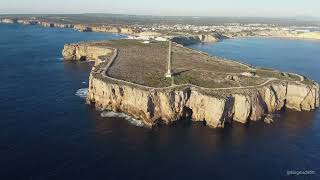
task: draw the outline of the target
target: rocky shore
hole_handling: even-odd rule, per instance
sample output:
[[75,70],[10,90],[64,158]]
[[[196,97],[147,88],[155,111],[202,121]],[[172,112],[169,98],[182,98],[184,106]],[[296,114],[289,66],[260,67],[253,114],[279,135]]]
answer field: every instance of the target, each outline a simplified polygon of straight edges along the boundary
[[315,85],[309,86],[292,83],[283,83],[279,82],[270,84],[256,89],[248,89],[246,94],[231,91],[229,95],[223,96],[219,95],[219,90],[213,94],[209,94],[200,87],[189,86],[175,87],[159,89],[143,87],[122,81],[118,82],[114,79],[106,77],[102,78],[100,73],[100,75],[93,72],[90,77],[89,92],[87,98],[88,103],[94,104],[98,109],[105,110],[105,109],[124,112],[138,119],[140,119],[149,126],[153,126],[160,122],[168,124],[181,119],[191,117],[193,121],[205,121],[208,126],[215,127],[223,127],[225,123],[233,120],[243,123],[261,120],[268,114],[287,108],[302,111],[309,111],[319,106],[319,86]]
[[[319,84],[310,80],[292,81],[272,79],[260,85],[254,86],[232,88],[205,88],[190,84],[175,85],[166,87],[158,88],[142,85],[112,77],[107,73],[117,59],[118,52],[116,48],[110,47],[91,47],[92,45],[85,43],[79,44],[65,45],[63,55],[66,59],[79,60],[82,56],[86,56],[98,61],[90,74],[89,83],[89,91],[87,97],[87,102],[93,105],[100,110],[110,110],[118,112],[124,112],[129,115],[144,122],[147,126],[151,127],[161,123],[168,124],[178,120],[189,118],[193,121],[203,121],[209,126],[214,128],[219,127],[224,127],[225,123],[236,121],[242,123],[246,123],[249,121],[257,121],[270,118],[269,114],[285,109],[292,109],[298,111],[310,111],[319,107]],[[106,57],[101,60],[100,57]]]

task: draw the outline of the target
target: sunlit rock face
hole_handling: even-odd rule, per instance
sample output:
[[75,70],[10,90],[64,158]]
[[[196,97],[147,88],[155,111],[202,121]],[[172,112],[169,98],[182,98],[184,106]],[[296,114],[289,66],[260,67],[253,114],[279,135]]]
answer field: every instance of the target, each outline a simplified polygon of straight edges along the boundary
[[294,84],[274,84],[258,89],[254,89],[249,95],[237,94],[232,94],[226,97],[222,97],[206,95],[198,91],[197,88],[187,87],[181,90],[169,89],[165,91],[157,90],[150,90],[137,87],[133,87],[129,85],[121,85],[109,82],[106,80],[95,78],[95,75],[90,75],[90,81],[89,92],[87,98],[88,102],[94,104],[98,108],[124,112],[136,118],[144,121],[147,125],[152,126],[160,121],[164,123],[168,124],[183,118],[187,110],[192,112],[192,121],[205,121],[208,126],[213,127],[223,127],[225,123],[233,120],[244,124],[250,120],[255,121],[260,120],[267,114],[286,108],[294,109],[299,111],[306,110],[312,110],[319,106],[319,87],[313,85],[309,86]]
[[208,42],[206,43],[213,42],[217,42],[222,41],[220,40],[224,38],[223,37],[219,35],[213,34],[204,34],[200,35],[193,35],[179,36],[173,37],[172,41],[177,43],[180,44],[185,45],[189,45],[204,42]]
[[99,62],[105,60],[107,56],[113,53],[113,50],[108,48],[96,46],[91,46],[84,43],[80,43],[82,44],[66,44],[64,47],[62,54],[64,58],[64,60],[79,61],[91,60],[96,61],[97,64],[101,63]]
[[[182,119],[189,118],[195,121],[204,121],[209,126],[214,128],[219,127],[224,127],[226,122],[236,121],[242,123],[261,120],[269,114],[287,108],[299,111],[309,111],[319,107],[319,85],[312,81],[304,83],[293,81],[283,81],[277,80],[255,88],[233,89],[226,91],[218,89],[213,91],[201,87],[190,85],[185,85],[162,88],[157,88],[149,87],[109,77],[106,72],[112,61],[116,58],[117,50],[109,47],[91,46],[85,43],[79,44],[64,45],[63,55],[66,60],[80,60],[83,56],[96,61],[95,66],[91,72],[89,80],[89,87],[86,101],[101,110],[110,110],[118,112],[123,112],[135,118],[143,121],[147,126],[151,127],[160,123],[168,124]],[[107,56],[112,58],[106,64],[101,58]]]

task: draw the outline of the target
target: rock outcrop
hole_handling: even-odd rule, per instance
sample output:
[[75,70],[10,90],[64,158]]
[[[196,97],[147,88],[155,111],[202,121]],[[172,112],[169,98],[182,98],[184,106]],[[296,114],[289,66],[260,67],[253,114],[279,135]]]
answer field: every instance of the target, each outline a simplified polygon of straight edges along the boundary
[[18,18],[17,23],[27,25],[36,25],[40,24],[40,21],[39,20],[29,19],[19,19]]
[[4,23],[11,24],[16,23],[26,25],[39,25],[48,28],[73,28],[74,26],[73,24],[67,23],[50,22],[46,20],[39,20],[34,17],[32,18],[23,18],[19,19],[15,18],[10,18],[0,19],[0,23]]
[[65,60],[82,60],[80,61],[91,60],[96,61],[96,63],[100,63],[100,61],[104,59],[109,55],[113,53],[114,52],[110,49],[105,47],[94,46],[85,44],[86,43],[82,43],[80,44],[66,44],[64,47],[62,54]]
[[72,24],[58,23],[52,22],[40,21],[39,20],[37,24],[39,24],[44,27],[51,28],[72,28],[75,26]]
[[184,46],[189,45],[199,43],[220,42],[219,41],[227,37],[225,37],[218,33],[213,33],[211,34],[206,34],[194,35],[176,36],[172,38],[172,41],[177,43],[179,44],[186,45]]
[[74,29],[80,32],[92,32],[92,28],[89,26],[84,25],[80,24],[76,24],[78,25],[74,25]]
[[12,24],[17,22],[17,20],[12,18],[4,18],[0,20],[1,23],[8,24]]
[[121,26],[103,25],[88,25],[78,24],[74,26],[74,29],[80,32],[99,32],[114,33],[125,34],[130,35],[138,33],[140,33],[140,31],[135,28],[125,26]]
[[106,77],[102,78],[99,73],[93,72],[90,77],[89,93],[86,100],[100,109],[105,110],[105,109],[124,112],[136,118],[144,121],[147,125],[152,126],[156,124],[160,121],[167,124],[178,120],[184,117],[187,112],[192,112],[192,121],[205,121],[210,127],[223,127],[225,123],[233,120],[244,124],[250,120],[255,121],[262,119],[267,114],[286,108],[294,109],[299,111],[306,110],[312,110],[319,106],[319,85],[304,85],[292,83],[284,83],[282,82],[271,84],[262,88],[255,89],[251,89],[246,93],[239,93],[235,92],[231,94],[221,97],[218,95],[208,95],[200,88],[189,86],[179,89],[173,88],[159,89],[149,88],[132,85],[123,81],[115,82],[114,79]]
[[90,75],[89,82],[89,89],[87,97],[87,102],[96,106],[98,109],[124,112],[133,117],[141,120],[148,126],[154,126],[160,122],[167,124],[190,116],[193,121],[205,121],[208,126],[213,127],[224,127],[226,122],[236,121],[242,123],[246,123],[249,121],[257,121],[262,119],[268,115],[286,108],[301,111],[309,111],[319,107],[319,85],[311,80],[305,81],[288,81],[276,79],[255,87],[241,88],[217,89],[203,88],[189,84],[158,88],[149,87],[113,78],[107,75],[108,70],[117,56],[117,52],[114,48],[103,46],[99,46],[99,43],[81,43],[77,44],[68,44],[64,46],[63,55],[66,60],[95,60],[96,63]]
[[[309,111],[319,107],[319,85],[314,82],[304,83],[293,81],[284,81],[276,80],[255,88],[231,89],[227,91],[223,90],[202,88],[194,85],[186,85],[172,86],[164,88],[156,88],[144,86],[121,80],[116,79],[108,76],[106,72],[108,68],[116,56],[115,54],[108,64],[104,62],[96,65],[90,74],[89,83],[89,89],[87,97],[87,102],[102,110],[108,110],[124,112],[133,117],[141,120],[148,126],[152,127],[160,122],[168,124],[191,115],[192,121],[205,121],[208,126],[213,127],[224,127],[226,122],[236,121],[242,123],[261,120],[269,114],[287,108],[299,111]],[[72,59],[78,58],[82,55],[74,55],[74,52],[81,51],[81,47],[75,46],[77,50],[71,49],[69,54],[68,46],[65,48],[66,56]],[[101,51],[98,49],[99,55],[90,55],[98,58]],[[88,54],[88,47],[82,52]],[[108,53],[113,50],[109,49]],[[94,52],[90,50],[90,53]]]

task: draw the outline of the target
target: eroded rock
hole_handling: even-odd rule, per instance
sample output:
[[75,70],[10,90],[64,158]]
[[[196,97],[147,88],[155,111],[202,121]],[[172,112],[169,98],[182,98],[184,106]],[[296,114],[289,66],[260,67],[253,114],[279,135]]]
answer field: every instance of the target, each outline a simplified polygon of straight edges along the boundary
[[[257,87],[229,89],[230,93],[226,93],[224,89],[217,89],[214,93],[207,89],[191,85],[183,85],[178,87],[156,88],[149,87],[136,84],[122,80],[115,79],[106,75],[106,67],[98,66],[90,73],[89,84],[89,89],[87,97],[87,102],[95,105],[98,109],[124,112],[136,119],[142,120],[147,126],[151,127],[160,122],[168,124],[186,117],[191,116],[192,121],[205,121],[207,125],[214,128],[219,127],[224,127],[225,123],[233,120],[242,123],[246,123],[250,120],[255,121],[263,119],[266,115],[265,121],[272,122],[268,115],[286,108],[294,109],[300,111],[304,110],[308,111],[319,107],[319,86],[316,82],[305,83],[290,81],[284,81],[276,80]],[[100,58],[101,55],[113,53],[112,49],[96,47],[80,47],[76,45],[66,45],[63,55],[72,59],[76,59],[84,55],[93,58]]]
[[96,63],[100,63],[100,61],[104,60],[104,58],[113,53],[113,50],[108,48],[103,47],[86,45],[87,44],[81,43],[83,44],[66,44],[63,49],[62,54],[65,60],[77,60],[81,61],[90,60],[99,61]]

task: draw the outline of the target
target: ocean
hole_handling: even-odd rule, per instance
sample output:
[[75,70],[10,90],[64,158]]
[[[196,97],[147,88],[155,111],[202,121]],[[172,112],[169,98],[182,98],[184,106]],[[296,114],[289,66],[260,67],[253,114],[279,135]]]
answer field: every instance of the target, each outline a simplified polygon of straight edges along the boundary
[[[167,126],[150,129],[142,127],[136,122],[123,114],[104,114],[85,104],[84,96],[92,63],[84,62],[63,62],[61,52],[64,44],[81,41],[117,39],[124,37],[116,34],[90,33],[82,33],[67,29],[45,28],[37,26],[9,25],[0,25],[0,118],[0,179],[7,180],[55,180],[138,179],[164,179],[168,180],[189,179],[283,179],[296,177],[304,179],[320,179],[320,114],[318,110],[311,112],[299,112],[285,111],[271,125],[260,122],[252,122],[246,125],[234,123],[222,129],[211,129],[202,124],[183,121]],[[295,40],[256,38],[228,39],[217,44],[198,44],[189,47],[215,55],[234,59],[257,66],[265,66],[287,71],[298,72],[320,82],[320,42]],[[309,171],[310,175],[288,175],[293,171]]]

